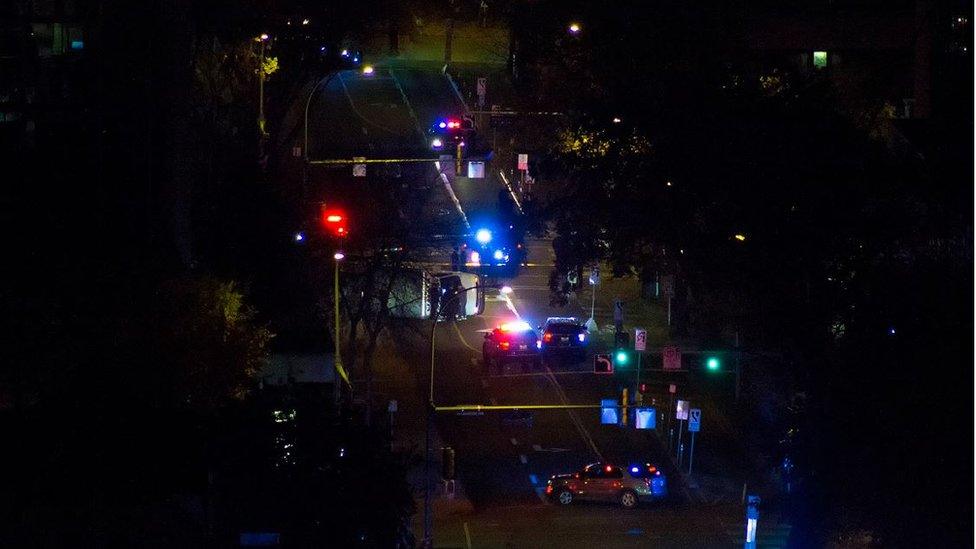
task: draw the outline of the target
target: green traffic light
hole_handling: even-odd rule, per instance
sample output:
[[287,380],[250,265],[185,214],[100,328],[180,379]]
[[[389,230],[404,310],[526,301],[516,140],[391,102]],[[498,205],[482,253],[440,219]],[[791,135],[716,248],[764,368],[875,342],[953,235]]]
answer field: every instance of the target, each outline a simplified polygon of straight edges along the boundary
[[626,351],[620,350],[622,351],[617,351],[616,356],[615,354],[616,360],[617,365],[622,365],[627,363],[629,358]]
[[720,366],[720,360],[716,357],[709,357],[706,363],[707,369],[711,371],[715,371],[719,370]]

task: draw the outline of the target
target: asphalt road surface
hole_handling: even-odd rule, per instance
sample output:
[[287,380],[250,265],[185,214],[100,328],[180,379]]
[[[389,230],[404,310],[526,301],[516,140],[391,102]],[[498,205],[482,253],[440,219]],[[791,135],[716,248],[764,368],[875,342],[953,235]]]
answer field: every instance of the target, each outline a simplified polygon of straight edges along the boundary
[[[692,506],[670,466],[656,432],[599,424],[599,409],[533,411],[531,424],[506,422],[506,412],[446,412],[437,414],[436,427],[441,441],[455,449],[459,494],[471,501],[475,513],[469,516],[435,516],[435,545],[446,547],[633,547],[650,546],[677,547],[729,546],[729,533],[717,514]],[[582,315],[579,309],[554,307],[549,304],[548,278],[553,258],[548,240],[528,240],[527,264],[517,277],[505,281],[515,290],[507,298],[497,294],[487,304],[485,314],[457,323],[441,323],[438,327],[434,398],[436,405],[477,404],[598,404],[601,398],[620,398],[621,379],[593,374],[591,360],[578,364],[545,364],[538,370],[527,364],[507,364],[501,374],[485,375],[480,358],[484,331],[502,322],[521,317],[535,327],[549,316]],[[627,511],[612,503],[581,503],[563,507],[545,501],[543,491],[549,475],[576,471],[586,464],[602,460],[623,463],[637,460],[661,465],[671,480],[671,499]]]

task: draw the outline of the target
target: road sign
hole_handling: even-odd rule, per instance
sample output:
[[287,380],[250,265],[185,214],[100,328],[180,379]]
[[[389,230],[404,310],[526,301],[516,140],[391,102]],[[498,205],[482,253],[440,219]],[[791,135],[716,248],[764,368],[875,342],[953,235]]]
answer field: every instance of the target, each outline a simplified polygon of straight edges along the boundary
[[681,356],[680,349],[675,346],[666,346],[662,349],[663,365],[663,370],[681,370]]
[[688,422],[689,420],[688,428],[689,432],[698,432],[700,429],[701,413],[701,409],[690,409],[688,412]]
[[646,330],[638,327],[635,331],[634,349],[637,351],[646,351],[646,342],[647,334]]
[[642,408],[635,408],[635,418],[634,425],[636,429],[656,429],[656,409],[652,407],[644,407]]
[[392,413],[398,411],[398,405],[397,400],[390,400],[388,403],[388,412]]
[[618,401],[615,399],[601,399],[601,424],[618,424]]
[[675,294],[675,283],[673,275],[665,275],[661,277],[662,294],[663,293],[665,297],[673,297]]
[[366,170],[365,157],[354,157],[353,174],[354,177],[366,177]]
[[677,400],[676,419],[681,420],[687,420],[688,416],[689,402],[684,400]]
[[591,270],[589,277],[589,283],[592,285],[598,285],[600,282],[600,273],[599,266],[594,266]]
[[517,163],[517,170],[528,170],[528,154],[518,154]]
[[576,271],[572,270],[567,273],[567,281],[568,283],[573,285],[577,284],[578,280],[578,275]]
[[613,374],[613,362],[610,354],[596,354],[594,357],[594,373],[599,374]]
[[669,393],[671,394],[675,394],[677,389],[676,384],[669,384]]
[[469,178],[485,178],[485,163],[482,161],[469,161],[468,165],[467,176]]

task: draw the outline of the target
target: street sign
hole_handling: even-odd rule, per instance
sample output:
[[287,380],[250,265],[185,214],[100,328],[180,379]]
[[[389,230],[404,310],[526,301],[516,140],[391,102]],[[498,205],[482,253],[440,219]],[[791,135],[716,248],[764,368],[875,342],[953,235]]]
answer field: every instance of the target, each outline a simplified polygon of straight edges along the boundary
[[646,330],[638,327],[635,331],[634,349],[637,351],[646,351],[646,342],[647,334]]
[[684,400],[677,400],[676,419],[681,420],[687,420],[688,416],[689,402]]
[[366,170],[365,157],[354,157],[353,160],[355,162],[353,166],[353,177],[366,177]]
[[665,275],[661,277],[662,294],[663,293],[665,297],[673,297],[675,294],[675,283],[673,275]]
[[681,356],[680,349],[675,346],[666,346],[662,349],[663,365],[663,370],[681,370]]
[[393,413],[398,411],[398,405],[397,400],[390,400],[388,404],[388,412]]
[[613,363],[611,355],[607,354],[596,354],[594,357],[594,373],[599,374],[613,374]]
[[469,178],[485,178],[485,163],[482,161],[469,161],[468,165],[467,176]]
[[578,280],[578,275],[576,271],[572,270],[567,273],[567,282],[572,285],[573,285],[577,284]]
[[652,407],[643,407],[641,408],[635,408],[635,418],[634,425],[636,429],[656,429],[656,409]]
[[600,273],[599,266],[594,266],[591,270],[589,277],[589,283],[592,285],[598,285],[600,282]]
[[518,154],[517,161],[517,170],[528,170],[528,154]]
[[671,394],[675,394],[677,389],[676,384],[669,384],[669,393]]
[[688,428],[689,432],[698,432],[700,429],[701,413],[701,409],[690,409],[688,413],[688,422],[689,420]]
[[618,424],[618,401],[615,399],[601,399],[601,424]]

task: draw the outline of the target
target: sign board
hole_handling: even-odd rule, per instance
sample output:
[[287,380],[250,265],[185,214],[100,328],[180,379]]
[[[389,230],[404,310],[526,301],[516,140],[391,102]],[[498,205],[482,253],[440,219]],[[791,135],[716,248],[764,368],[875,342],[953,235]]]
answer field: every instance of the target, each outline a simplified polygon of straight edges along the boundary
[[700,428],[701,414],[701,409],[690,409],[688,413],[688,422],[689,420],[688,429],[689,432],[699,432]]
[[302,150],[300,146],[296,146],[292,148],[292,151],[293,157],[297,157],[295,158],[301,157],[302,153]]
[[622,324],[623,320],[623,303],[620,299],[616,299],[614,305],[614,322],[617,324]]
[[578,276],[576,271],[572,270],[567,273],[567,281],[568,283],[573,285],[577,284],[578,280]]
[[482,161],[468,161],[467,178],[485,178],[485,163]]
[[646,330],[638,327],[635,331],[634,349],[637,351],[646,351],[646,346],[647,334]]
[[390,400],[388,404],[388,412],[393,413],[398,411],[398,405],[397,400]]
[[663,367],[664,370],[681,370],[681,353],[679,348],[675,346],[666,346],[662,349]]
[[688,418],[689,402],[684,400],[678,400],[676,410],[676,419],[681,420],[687,420]]
[[592,285],[598,285],[600,282],[600,271],[598,266],[594,266],[591,270],[589,277],[589,283]]
[[613,362],[610,354],[596,354],[594,357],[594,373],[599,374],[613,374]]
[[239,535],[239,545],[242,547],[268,547],[279,546],[280,540],[280,533],[262,532],[246,532]]
[[353,166],[353,177],[366,177],[366,164],[361,162],[365,162],[365,157],[354,157],[353,160],[355,162]]
[[618,424],[618,401],[615,399],[601,399],[601,424]]
[[675,281],[673,275],[665,275],[661,277],[661,282],[662,292],[665,297],[674,297],[675,293]]
[[642,408],[635,408],[635,418],[634,425],[636,429],[656,429],[656,409],[652,407],[644,407]]
[[528,170],[528,154],[518,154],[517,163],[517,170]]
[[477,95],[482,96],[486,95],[487,81],[487,77],[478,77],[477,80]]
[[671,394],[675,394],[677,389],[676,384],[670,384],[669,387],[669,393]]

